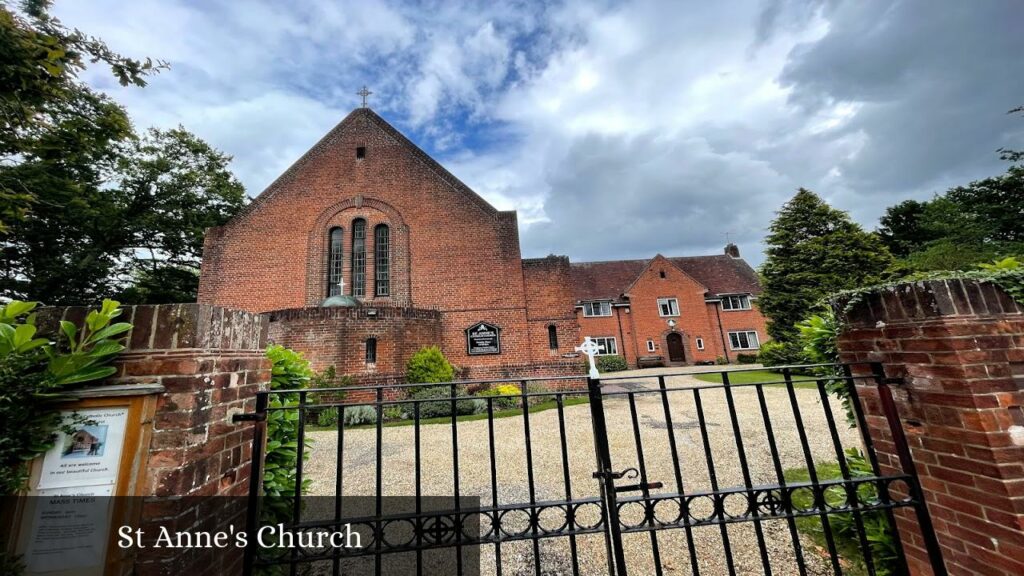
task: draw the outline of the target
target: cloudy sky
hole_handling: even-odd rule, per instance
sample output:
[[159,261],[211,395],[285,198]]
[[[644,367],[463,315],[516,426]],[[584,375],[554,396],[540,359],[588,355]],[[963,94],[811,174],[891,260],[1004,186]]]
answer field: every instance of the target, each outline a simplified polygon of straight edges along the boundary
[[953,185],[1004,171],[995,149],[1004,146],[1024,148],[1024,116],[1005,113],[1024,102],[1024,3],[1017,0],[875,1],[770,0],[593,2],[403,2],[386,0],[205,2],[177,0],[58,0],[53,11],[67,24],[101,37],[126,56],[163,58],[172,65],[143,89],[118,87],[102,69],[89,72],[87,80],[125,104],[138,127],[183,125],[234,157],[233,168],[253,197],[359,103],[355,93],[364,83],[372,89],[371,106],[500,209],[518,209],[524,257],[558,253],[584,260],[718,253],[728,231],[753,265],[761,262],[762,238],[774,211],[800,186],[811,188],[871,229],[886,206],[907,198],[926,198]]

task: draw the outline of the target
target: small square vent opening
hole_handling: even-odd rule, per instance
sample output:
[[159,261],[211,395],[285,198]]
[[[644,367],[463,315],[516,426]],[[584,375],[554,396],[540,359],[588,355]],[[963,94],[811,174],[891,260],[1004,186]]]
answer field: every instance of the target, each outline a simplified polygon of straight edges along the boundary
[[364,159],[366,154],[366,148],[363,146],[361,146],[356,148],[356,158],[359,159]]

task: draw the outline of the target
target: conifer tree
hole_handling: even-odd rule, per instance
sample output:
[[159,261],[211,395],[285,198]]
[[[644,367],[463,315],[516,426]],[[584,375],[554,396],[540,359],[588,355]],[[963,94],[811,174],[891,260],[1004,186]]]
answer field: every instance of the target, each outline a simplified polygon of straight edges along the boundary
[[758,300],[759,309],[768,317],[768,332],[774,340],[791,343],[799,335],[795,325],[812,313],[824,297],[839,290],[856,288],[881,281],[887,268],[892,264],[893,257],[876,235],[866,232],[844,212],[833,208],[811,191],[801,188],[796,195],[783,206],[770,226],[765,260],[761,270],[763,291]]

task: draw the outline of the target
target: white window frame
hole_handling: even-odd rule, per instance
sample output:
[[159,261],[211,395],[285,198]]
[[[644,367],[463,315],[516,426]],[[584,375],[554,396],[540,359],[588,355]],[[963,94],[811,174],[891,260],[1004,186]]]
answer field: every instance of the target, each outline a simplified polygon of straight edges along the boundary
[[[617,344],[616,337],[606,336],[604,337],[590,337],[591,340],[598,344],[599,349],[595,356],[617,355]],[[608,343],[611,343],[612,351],[608,351]]]
[[[676,317],[680,316],[679,310],[678,299],[674,297],[666,297],[664,298],[658,298],[657,300],[659,311],[659,315],[662,317]],[[665,307],[668,307],[668,313],[665,313]]]
[[[607,301],[590,301],[582,303],[584,313],[584,317],[608,317],[612,316],[611,307],[612,309],[611,302]],[[597,313],[594,313],[595,307],[596,306]]]
[[705,348],[704,342],[703,338],[698,337],[695,341],[697,350],[704,350]]
[[[750,330],[742,330],[740,331],[729,331],[728,333],[730,344],[730,348],[733,350],[755,350],[760,348],[759,339],[756,331]],[[747,346],[743,347],[740,339],[741,335],[747,339]]]
[[647,342],[647,351],[650,352],[655,352],[655,342],[652,340],[648,339]]
[[749,295],[736,294],[738,295],[727,295],[721,297],[721,303],[723,311],[735,311],[750,310],[752,309]]

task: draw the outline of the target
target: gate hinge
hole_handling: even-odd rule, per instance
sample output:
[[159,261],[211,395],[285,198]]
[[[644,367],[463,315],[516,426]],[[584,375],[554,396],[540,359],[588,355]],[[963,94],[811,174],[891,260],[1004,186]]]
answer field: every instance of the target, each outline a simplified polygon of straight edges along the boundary
[[243,422],[261,422],[266,421],[266,413],[240,413],[232,415],[232,422],[237,424]]

